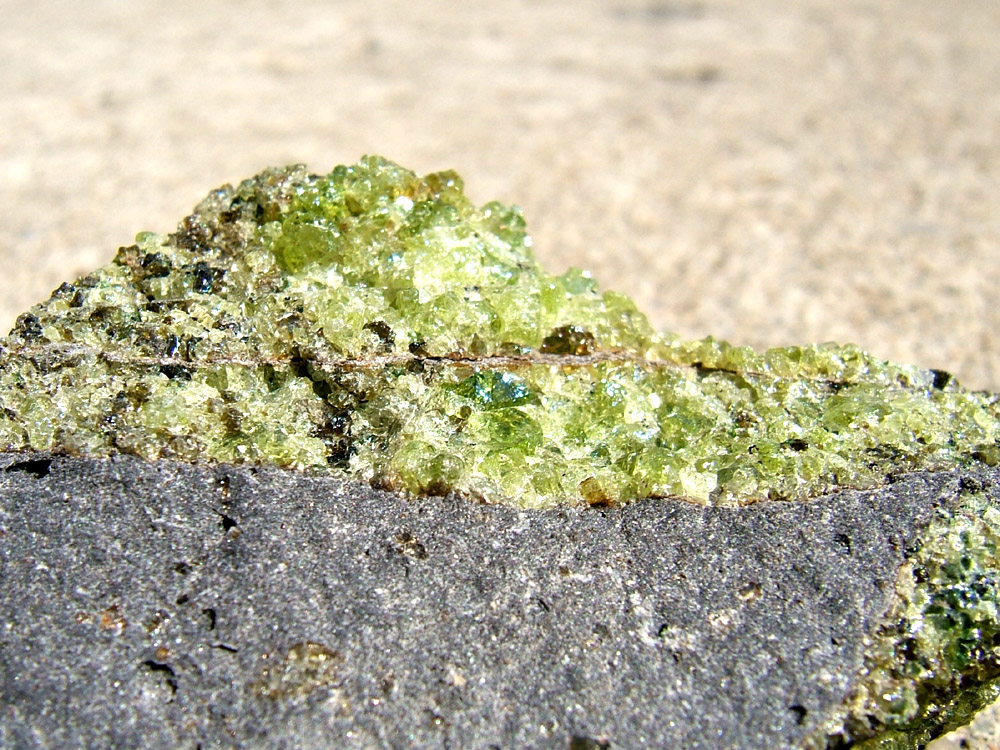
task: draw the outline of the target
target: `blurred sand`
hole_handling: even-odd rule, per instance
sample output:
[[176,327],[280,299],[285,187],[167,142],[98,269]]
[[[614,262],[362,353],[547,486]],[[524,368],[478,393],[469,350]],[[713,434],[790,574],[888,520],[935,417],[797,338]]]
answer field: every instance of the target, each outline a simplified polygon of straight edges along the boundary
[[[570,264],[591,268],[604,285],[629,292],[660,328],[761,346],[828,340],[853,341],[883,357],[951,370],[968,386],[1000,390],[1000,173],[1000,10],[996,1],[860,0],[842,2],[578,0],[571,2],[269,2],[36,2],[0,0],[0,207],[0,329],[59,284],[104,263],[139,230],[168,231],[208,190],[273,164],[302,161],[319,171],[376,151],[419,171],[456,168],[476,201],[499,199],[523,206],[541,258],[554,270]],[[994,721],[968,747],[1000,747]]]

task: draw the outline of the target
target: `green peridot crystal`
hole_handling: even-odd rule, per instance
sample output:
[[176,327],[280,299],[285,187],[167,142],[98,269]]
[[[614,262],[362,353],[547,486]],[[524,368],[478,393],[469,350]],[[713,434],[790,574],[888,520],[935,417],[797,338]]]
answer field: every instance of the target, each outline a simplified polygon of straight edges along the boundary
[[412,493],[449,493],[533,507],[677,496],[704,503],[739,504],[762,499],[802,499],[836,487],[868,487],[899,471],[999,461],[998,396],[964,390],[944,373],[882,362],[851,346],[818,345],[757,352],[708,339],[692,342],[655,332],[630,300],[619,292],[600,292],[589,274],[575,270],[553,277],[537,265],[520,211],[493,202],[478,209],[464,196],[459,176],[447,171],[422,177],[376,156],[318,177],[299,167],[269,170],[235,188],[224,187],[210,194],[172,235],[141,234],[107,266],[56,290],[50,299],[22,315],[0,351],[0,448],[96,455],[125,452],[148,458],[262,463],[328,472]]

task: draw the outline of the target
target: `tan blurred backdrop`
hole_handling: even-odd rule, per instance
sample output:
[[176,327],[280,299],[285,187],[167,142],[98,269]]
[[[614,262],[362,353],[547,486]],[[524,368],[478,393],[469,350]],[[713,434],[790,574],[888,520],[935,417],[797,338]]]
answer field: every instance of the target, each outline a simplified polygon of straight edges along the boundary
[[[709,334],[757,347],[827,340],[853,341],[883,357],[951,370],[969,387],[1000,389],[1000,80],[1000,4],[993,0],[799,0],[613,0],[453,2],[414,0],[328,2],[92,0],[86,3],[0,0],[0,329],[62,282],[106,262],[140,230],[168,231],[208,190],[274,164],[303,161],[319,172],[375,151],[418,171],[457,168],[476,202],[498,199],[523,206],[541,259],[554,271],[571,264],[592,269],[603,285],[631,293],[657,326],[695,337]],[[971,746],[998,746],[994,723],[985,723]]]

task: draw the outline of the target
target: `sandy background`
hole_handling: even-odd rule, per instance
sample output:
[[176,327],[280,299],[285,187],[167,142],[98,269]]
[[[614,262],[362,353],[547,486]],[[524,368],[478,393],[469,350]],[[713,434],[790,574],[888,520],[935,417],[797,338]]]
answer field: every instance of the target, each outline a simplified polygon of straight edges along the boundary
[[[305,162],[318,172],[376,151],[420,172],[455,167],[478,203],[495,198],[523,206],[541,257],[552,270],[571,264],[591,268],[604,285],[629,292],[658,326],[692,336],[713,335],[757,346],[825,340],[854,341],[883,357],[951,370],[970,387],[1000,389],[1000,106],[1000,4],[993,0],[698,1],[578,0],[571,2],[322,2],[92,0],[88,3],[0,1],[0,329],[61,282],[104,263],[139,230],[168,231],[208,190],[273,164]],[[992,721],[966,747],[1000,747],[1000,733]]]

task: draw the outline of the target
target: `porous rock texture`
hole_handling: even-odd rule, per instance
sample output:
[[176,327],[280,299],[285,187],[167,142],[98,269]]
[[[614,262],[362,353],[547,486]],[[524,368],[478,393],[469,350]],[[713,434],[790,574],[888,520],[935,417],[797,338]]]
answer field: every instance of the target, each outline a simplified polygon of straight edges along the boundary
[[241,747],[760,748],[796,748],[839,711],[861,668],[865,643],[891,604],[898,569],[918,546],[932,515],[954,503],[965,485],[997,496],[995,471],[906,474],[879,490],[837,492],[805,503],[762,502],[746,508],[712,508],[679,501],[642,501],[616,508],[569,507],[543,511],[477,504],[458,497],[406,499],[336,478],[267,468],[195,465],[122,456],[93,460],[31,453],[2,455],[0,477],[0,642],[0,745],[7,747]]

